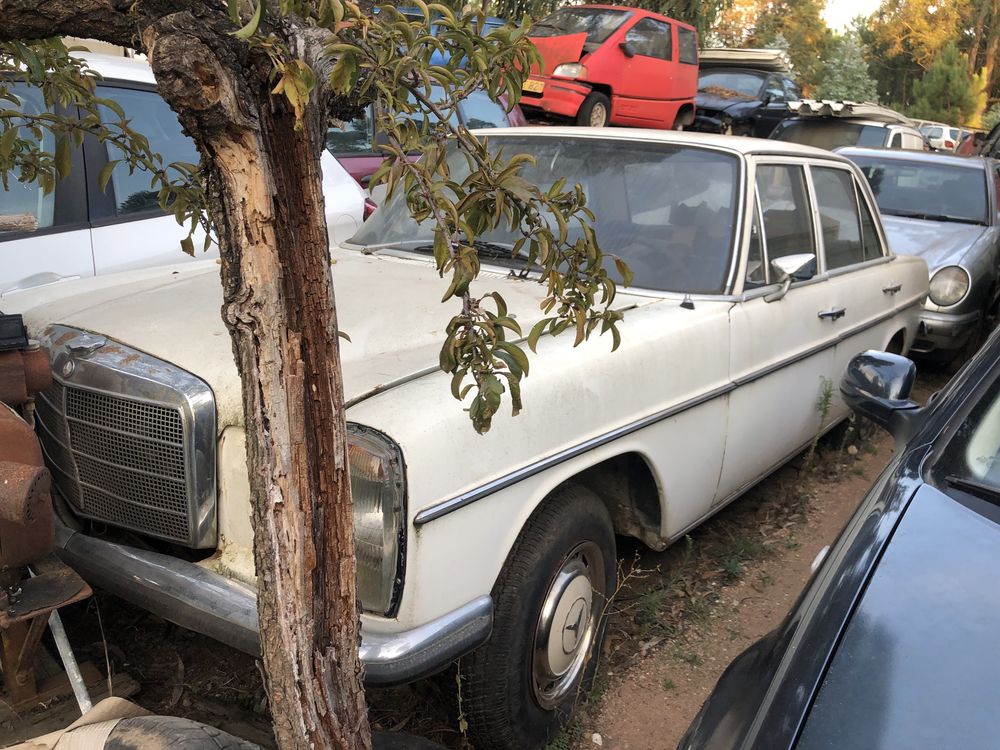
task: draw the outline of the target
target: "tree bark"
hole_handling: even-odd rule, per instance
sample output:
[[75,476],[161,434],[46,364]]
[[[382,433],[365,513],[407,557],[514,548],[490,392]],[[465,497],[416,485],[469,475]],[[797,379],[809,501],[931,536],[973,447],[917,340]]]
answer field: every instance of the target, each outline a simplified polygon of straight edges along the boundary
[[233,37],[224,2],[173,0],[0,0],[0,40],[70,34],[121,43],[124,24],[148,55],[161,92],[199,148],[220,248],[224,304],[222,313],[230,332],[243,388],[262,649],[276,738],[281,748],[366,749],[371,744],[358,650],[360,639],[355,582],[355,560],[342,379],[320,164],[327,100],[320,33],[297,25],[294,20],[275,20],[272,29],[291,50],[313,66],[319,82],[300,128],[285,101],[271,95],[270,60]]

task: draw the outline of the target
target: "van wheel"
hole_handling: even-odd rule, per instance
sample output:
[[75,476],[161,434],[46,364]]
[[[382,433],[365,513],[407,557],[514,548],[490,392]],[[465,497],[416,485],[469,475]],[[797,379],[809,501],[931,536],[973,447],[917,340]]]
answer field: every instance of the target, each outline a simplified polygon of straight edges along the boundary
[[488,642],[460,662],[462,696],[473,746],[480,750],[525,750],[542,746],[552,739],[570,716],[578,700],[585,695],[593,679],[603,638],[606,604],[616,585],[616,556],[614,532],[607,509],[597,496],[582,487],[567,485],[555,491],[532,515],[520,534],[492,591],[495,607],[493,634]]
[[578,112],[577,119],[577,125],[595,127],[605,127],[609,124],[611,104],[610,99],[605,95],[599,92],[591,92],[584,101]]

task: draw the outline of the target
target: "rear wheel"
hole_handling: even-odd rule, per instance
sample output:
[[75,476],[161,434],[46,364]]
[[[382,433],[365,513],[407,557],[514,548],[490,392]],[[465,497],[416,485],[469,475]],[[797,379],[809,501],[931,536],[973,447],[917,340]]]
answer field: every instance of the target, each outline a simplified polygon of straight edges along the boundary
[[577,114],[577,124],[581,126],[600,127],[605,127],[609,124],[611,104],[610,99],[605,95],[599,92],[591,92],[584,101]]
[[529,519],[508,558],[493,590],[495,613],[492,639],[461,662],[463,693],[472,744],[479,750],[525,750],[542,746],[558,732],[593,679],[603,635],[606,604],[616,585],[615,535],[606,507],[592,492],[580,487],[566,486],[556,491]]

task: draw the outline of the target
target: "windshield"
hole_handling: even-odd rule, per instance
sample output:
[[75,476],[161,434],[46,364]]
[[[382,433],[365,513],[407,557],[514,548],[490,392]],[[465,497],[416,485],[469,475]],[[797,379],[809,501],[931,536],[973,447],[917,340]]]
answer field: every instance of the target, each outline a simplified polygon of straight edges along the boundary
[[862,124],[845,120],[827,119],[815,119],[813,120],[792,120],[781,123],[771,137],[778,140],[813,146],[828,150],[843,146],[853,145],[860,146],[884,146],[888,130],[881,126]]
[[918,218],[948,220],[979,224],[987,224],[987,188],[984,171],[978,167],[937,164],[925,162],[867,157],[851,157],[861,169],[871,186],[882,214]]
[[700,73],[698,81],[698,91],[711,94],[725,98],[739,98],[749,100],[758,98],[766,77],[761,74],[747,71],[711,70]]
[[964,418],[956,414],[956,425],[945,447],[940,451],[931,468],[931,476],[939,486],[951,486],[979,495],[990,492],[995,499],[1000,499],[1000,379],[994,378],[977,399],[973,402]]
[[[587,205],[597,217],[594,226],[601,249],[624,258],[633,272],[635,287],[674,292],[715,294],[724,291],[730,265],[739,181],[739,162],[735,156],[693,146],[582,138],[508,135],[491,137],[489,145],[495,152],[501,145],[507,157],[520,153],[534,155],[537,164],[525,166],[522,175],[545,191],[560,178],[566,178],[567,185],[580,184],[587,195]],[[411,216],[401,190],[369,219],[351,242],[362,246],[393,247],[431,254],[433,249],[433,221],[417,222]],[[480,236],[480,255],[520,269],[525,261],[510,257],[510,247],[522,235],[505,227]],[[452,179],[460,183],[468,173],[466,158],[454,149],[448,159]],[[569,243],[573,243],[582,233],[577,223],[570,223]],[[617,278],[610,257],[607,268]]]
[[537,37],[547,37],[581,33],[587,33],[586,44],[601,44],[632,14],[626,11],[595,8],[564,8],[554,12],[531,27],[530,36]]

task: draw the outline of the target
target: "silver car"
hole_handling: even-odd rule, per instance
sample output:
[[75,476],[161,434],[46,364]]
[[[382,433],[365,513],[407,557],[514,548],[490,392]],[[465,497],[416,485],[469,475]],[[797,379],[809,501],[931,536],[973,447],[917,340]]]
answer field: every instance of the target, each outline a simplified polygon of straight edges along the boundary
[[928,300],[924,304],[918,337],[910,351],[942,363],[959,362],[976,349],[998,320],[998,263],[1000,259],[1000,220],[997,187],[1000,176],[1000,162],[985,157],[855,148],[838,148],[838,152],[858,164],[873,189],[892,251],[897,253],[919,255],[927,262],[931,276]]

